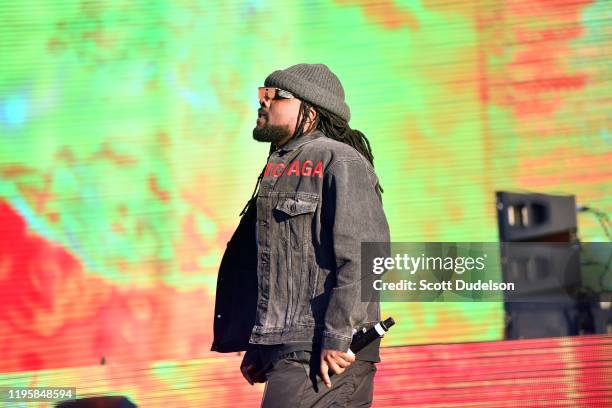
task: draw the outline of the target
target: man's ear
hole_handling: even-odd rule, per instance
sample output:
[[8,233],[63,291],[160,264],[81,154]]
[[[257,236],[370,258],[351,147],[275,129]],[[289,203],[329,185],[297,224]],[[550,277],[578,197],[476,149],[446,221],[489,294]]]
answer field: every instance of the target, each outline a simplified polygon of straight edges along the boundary
[[315,119],[316,121],[317,113],[316,111],[311,105],[308,110],[308,117],[307,122],[310,123],[314,123]]
[[309,132],[313,130],[314,130],[316,124],[317,114],[316,110],[312,107],[310,106],[308,110],[308,116],[306,120],[306,131]]

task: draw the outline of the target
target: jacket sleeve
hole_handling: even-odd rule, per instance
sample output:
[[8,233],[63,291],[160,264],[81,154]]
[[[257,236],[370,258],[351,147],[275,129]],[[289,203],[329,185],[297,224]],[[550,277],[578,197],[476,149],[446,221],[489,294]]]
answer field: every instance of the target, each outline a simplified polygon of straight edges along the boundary
[[324,328],[321,347],[346,352],[349,348],[352,337],[352,330],[366,321],[366,309],[369,302],[362,300],[361,287],[362,283],[361,268],[361,242],[389,242],[389,227],[383,210],[377,177],[363,158],[353,158],[334,162],[327,170],[324,176],[322,214],[324,226],[331,230],[335,263],[335,282],[326,311]]

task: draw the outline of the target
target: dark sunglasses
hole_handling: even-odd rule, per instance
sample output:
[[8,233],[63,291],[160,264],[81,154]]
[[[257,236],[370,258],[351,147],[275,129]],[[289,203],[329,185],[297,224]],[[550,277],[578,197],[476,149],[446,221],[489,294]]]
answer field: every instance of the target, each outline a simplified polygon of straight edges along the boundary
[[258,92],[259,100],[266,99],[272,100],[275,99],[288,99],[295,98],[295,96],[289,92],[278,88],[270,87],[259,87]]

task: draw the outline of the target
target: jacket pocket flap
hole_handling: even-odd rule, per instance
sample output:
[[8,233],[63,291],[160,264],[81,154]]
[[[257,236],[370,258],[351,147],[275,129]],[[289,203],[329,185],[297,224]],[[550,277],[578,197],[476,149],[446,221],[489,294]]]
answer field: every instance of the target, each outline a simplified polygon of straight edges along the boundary
[[292,198],[286,198],[279,201],[275,208],[280,211],[281,211],[290,216],[294,216],[302,214],[310,213],[315,211],[317,206],[317,201],[309,201]]

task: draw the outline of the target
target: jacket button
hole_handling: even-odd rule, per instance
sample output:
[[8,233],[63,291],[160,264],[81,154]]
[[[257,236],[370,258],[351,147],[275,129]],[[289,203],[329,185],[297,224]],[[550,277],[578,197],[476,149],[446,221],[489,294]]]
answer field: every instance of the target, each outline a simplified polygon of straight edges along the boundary
[[219,314],[216,316],[219,320],[221,318],[221,314]]

